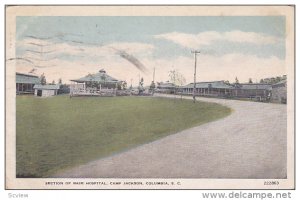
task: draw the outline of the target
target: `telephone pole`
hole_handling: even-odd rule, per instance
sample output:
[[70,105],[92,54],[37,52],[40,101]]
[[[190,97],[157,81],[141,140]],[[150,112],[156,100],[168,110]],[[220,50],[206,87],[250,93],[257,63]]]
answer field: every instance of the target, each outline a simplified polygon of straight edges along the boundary
[[198,50],[194,50],[196,51],[192,51],[190,52],[194,54],[195,63],[194,70],[194,80],[193,95],[193,101],[195,104],[196,99],[195,95],[196,91],[196,77],[197,63],[197,54],[200,54],[200,51]]
[[155,68],[154,66],[153,75],[153,83],[155,80]]
[[138,75],[139,79],[138,77],[139,82],[138,82],[140,85],[140,72]]
[[152,95],[154,95],[155,85],[155,81],[154,83],[155,79],[155,68],[154,66],[153,75],[153,80],[150,87],[150,89],[152,85]]

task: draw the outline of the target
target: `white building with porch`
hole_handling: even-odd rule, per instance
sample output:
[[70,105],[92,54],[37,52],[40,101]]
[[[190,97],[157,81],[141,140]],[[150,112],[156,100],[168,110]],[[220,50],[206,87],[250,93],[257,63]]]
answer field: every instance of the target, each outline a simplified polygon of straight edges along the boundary
[[87,76],[77,79],[70,80],[75,83],[70,85],[70,96],[115,96],[117,95],[118,85],[122,83],[122,81],[120,81],[108,75],[104,69],[101,69],[98,73],[94,74],[88,74]]
[[[225,83],[224,81],[212,81],[210,82],[197,82],[195,86],[195,95],[200,96],[212,96],[221,97],[230,95],[233,88],[234,87],[230,85]],[[183,86],[180,87],[182,92],[182,94],[192,95],[193,93],[194,87],[194,83],[190,83],[189,85]]]
[[40,82],[40,80],[38,76],[30,74],[25,74],[16,72],[16,94],[34,94],[34,85],[39,84]]

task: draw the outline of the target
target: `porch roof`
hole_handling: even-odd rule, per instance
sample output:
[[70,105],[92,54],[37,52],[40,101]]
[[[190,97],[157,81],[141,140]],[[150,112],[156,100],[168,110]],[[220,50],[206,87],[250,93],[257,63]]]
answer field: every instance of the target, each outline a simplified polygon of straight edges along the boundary
[[286,87],[286,85],[287,81],[285,80],[283,80],[279,82],[272,85],[272,89],[274,87]]
[[81,83],[88,82],[108,83],[116,83],[121,82],[115,78],[112,77],[106,74],[106,71],[102,69],[97,73],[93,74],[89,74],[86,76],[78,79],[74,79],[70,81]]
[[17,71],[16,76],[16,83],[34,84],[36,84],[40,83],[40,80],[38,76],[34,75],[19,73]]
[[248,84],[249,83],[245,84],[240,84],[241,88],[240,86],[240,89],[253,90],[270,90],[272,88],[271,84],[266,84],[254,83]]
[[60,84],[55,84],[57,85],[36,85],[35,84],[34,89],[45,90],[56,90],[60,89]]
[[164,82],[160,83],[161,84],[157,85],[157,88],[159,88],[163,89],[168,88],[168,89],[177,87],[174,83],[168,82],[162,83]]
[[[212,81],[210,82],[197,82],[196,84],[196,88],[209,88],[226,89],[230,89],[234,88],[230,85],[225,84],[224,81]],[[194,87],[194,83],[191,83],[185,86],[180,87],[184,89],[186,89],[184,88],[189,89]]]

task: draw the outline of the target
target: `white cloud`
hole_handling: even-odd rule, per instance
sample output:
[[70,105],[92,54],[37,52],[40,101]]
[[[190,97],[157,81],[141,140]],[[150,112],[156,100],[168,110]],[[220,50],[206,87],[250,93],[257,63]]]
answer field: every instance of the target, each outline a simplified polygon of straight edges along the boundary
[[[19,53],[18,57],[26,58],[33,61],[37,69],[38,69],[36,73],[39,75],[45,73],[48,81],[57,80],[60,78],[67,82],[72,79],[81,77],[86,75],[89,73],[95,73],[102,68],[104,68],[117,77],[122,80],[131,80],[133,72],[137,76],[141,72],[133,65],[117,54],[117,51],[125,51],[129,54],[131,54],[140,59],[140,57],[146,57],[152,54],[154,47],[153,45],[145,43],[138,43],[136,42],[132,43],[128,42],[112,43],[104,45],[72,44],[64,42],[59,43],[30,38],[17,42],[17,48],[24,50]],[[16,65],[19,72],[27,73],[34,67],[31,63],[27,63],[23,61],[17,61]],[[32,52],[33,51],[41,52],[41,47],[33,44],[44,45],[43,52],[52,52],[50,53],[45,53],[41,54]],[[67,55],[76,57],[76,59],[68,58],[68,59],[60,57],[63,55]],[[32,50],[30,51],[23,51],[25,50]]]
[[[27,50],[32,50],[40,52],[52,52],[50,53],[44,53],[44,57],[48,54],[57,56],[61,54],[66,54],[76,56],[83,56],[81,55],[90,56],[95,56],[99,55],[115,53],[117,49],[125,51],[130,54],[149,53],[153,53],[154,47],[152,44],[132,42],[133,43],[127,42],[111,43],[104,45],[94,45],[77,43],[72,44],[65,42],[54,42],[37,39],[31,38],[27,38],[17,43],[17,48],[21,48]],[[31,53],[27,51],[27,56]],[[44,46],[42,47],[38,45]]]
[[[233,82],[236,76],[242,82],[246,82],[250,77],[254,81],[258,81],[263,78],[286,74],[285,60],[281,60],[276,57],[263,58],[251,55],[235,54],[228,54],[223,56],[201,55],[198,56],[197,71],[197,81],[203,81],[226,80]],[[109,57],[96,63],[92,61],[76,62],[55,59],[48,64],[56,67],[40,68],[37,70],[37,74],[45,73],[48,81],[57,80],[61,77],[64,82],[69,82],[69,80],[82,77],[90,73],[95,73],[103,68],[112,76],[121,80],[126,80],[129,84],[132,78],[133,80],[133,84],[137,86],[139,73],[145,80],[145,85],[149,85],[152,80],[152,73],[147,74],[142,73],[130,63],[123,59],[118,57]],[[168,73],[171,69],[176,69],[185,76],[188,83],[193,81],[194,60],[193,57],[185,57],[181,56],[173,60],[163,59],[157,59],[155,60],[145,57],[140,60],[147,68],[151,73],[154,67],[156,68],[156,81],[165,81],[169,80]],[[17,71],[28,73],[32,67],[29,63],[26,67],[25,63],[17,65]]]
[[223,32],[209,31],[198,33],[200,34],[191,34],[176,32],[167,33],[153,36],[157,39],[163,39],[171,41],[184,47],[191,48],[198,48],[204,45],[209,45],[217,41],[226,41],[242,43],[249,43],[257,45],[274,44],[281,40],[280,39],[280,38],[273,36],[268,35],[261,33],[249,32],[245,32],[237,30],[233,31],[227,32]]
[[[169,79],[168,72],[173,69],[176,69],[183,74],[188,83],[193,81],[194,59],[192,55],[189,57],[180,56],[171,60],[166,58],[153,59],[153,56],[147,55],[155,49],[154,45],[141,43],[113,43],[102,46],[88,45],[72,45],[68,43],[52,43],[47,50],[56,50],[52,59],[38,63],[41,65],[55,67],[38,68],[37,73],[39,75],[45,72],[48,82],[62,78],[64,82],[69,82],[69,80],[82,77],[90,73],[95,73],[103,68],[111,75],[121,80],[125,80],[130,84],[131,78],[135,86],[138,82],[138,75],[144,77],[145,85],[149,85],[152,80],[152,73],[146,74],[141,73],[138,69],[126,60],[115,54],[115,49],[124,50],[133,55],[142,55],[137,57],[151,73],[155,66],[156,69],[156,81],[165,81]],[[220,56],[208,55],[202,54],[198,55],[197,74],[197,81],[228,80],[233,82],[236,75],[241,82],[245,82],[251,77],[254,81],[262,78],[286,74],[285,61],[273,56],[273,57],[264,58],[253,55],[246,55],[237,53],[235,54],[227,54]],[[255,34],[250,37],[244,38],[239,34],[232,32],[225,37],[229,40],[242,41],[248,40],[250,42],[257,39],[257,41],[261,40],[268,43],[274,42],[272,38],[268,38],[262,37],[261,39]],[[209,44],[221,36],[215,32],[206,32],[201,35],[208,40],[198,40],[197,45],[202,45]],[[194,42],[192,38],[189,34],[174,34],[173,38],[183,43],[187,46],[191,46]],[[27,73],[33,68],[32,64],[19,61],[16,63],[17,71]],[[89,59],[70,60],[60,59],[54,56],[65,53],[76,56],[83,56]],[[25,45],[26,49],[29,42],[37,42],[39,41],[27,40],[20,43],[17,45]],[[21,56],[28,56],[31,54],[27,52]],[[101,56],[96,62],[93,58]],[[235,33],[241,37],[233,37]],[[179,40],[182,36],[185,40]]]

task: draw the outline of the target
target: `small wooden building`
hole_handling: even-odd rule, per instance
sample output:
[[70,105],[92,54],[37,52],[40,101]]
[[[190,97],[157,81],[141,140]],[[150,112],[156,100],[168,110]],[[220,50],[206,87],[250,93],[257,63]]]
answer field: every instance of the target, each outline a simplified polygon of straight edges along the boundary
[[16,76],[16,94],[34,94],[34,85],[39,84],[40,82],[40,80],[38,76],[34,75],[19,73],[17,71]]
[[166,82],[158,82],[157,85],[157,89],[154,91],[160,93],[173,94],[175,93],[178,87],[178,86],[173,83],[172,83],[168,81]]
[[34,88],[34,95],[37,96],[42,97],[46,97],[53,96],[58,94],[58,90],[60,89],[60,85],[58,84],[54,85],[35,85]]

